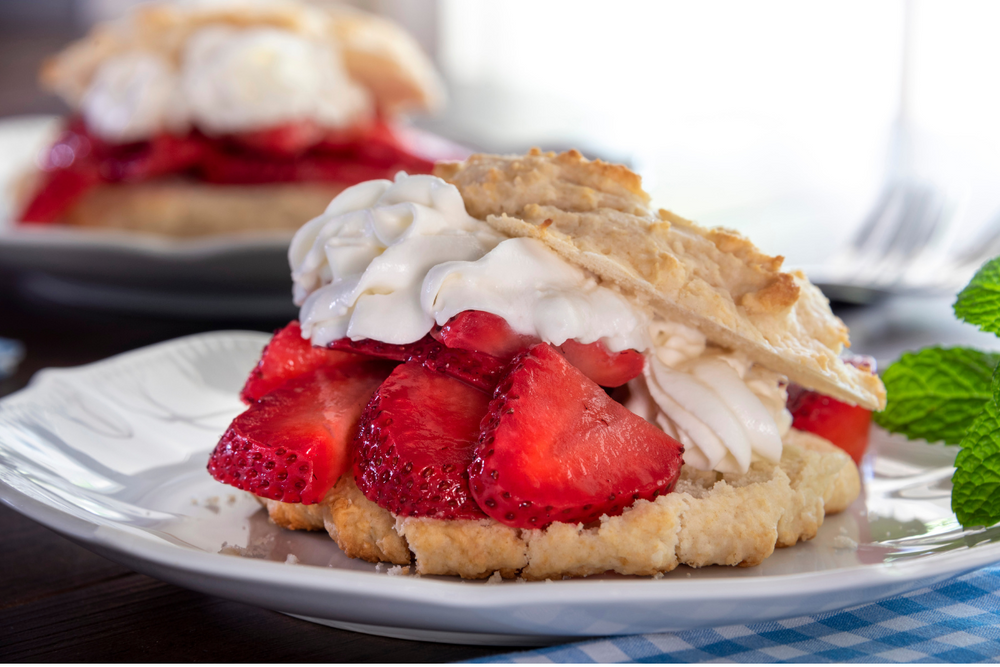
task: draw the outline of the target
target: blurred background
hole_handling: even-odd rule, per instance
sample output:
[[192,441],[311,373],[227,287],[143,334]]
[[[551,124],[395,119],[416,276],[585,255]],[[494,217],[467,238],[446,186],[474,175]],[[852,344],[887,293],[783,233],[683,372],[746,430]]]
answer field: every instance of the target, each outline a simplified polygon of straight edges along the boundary
[[[356,0],[346,4],[396,20],[420,42],[443,76],[450,99],[439,115],[412,117],[413,124],[476,150],[517,153],[535,145],[553,151],[577,146],[585,155],[627,163],[642,175],[655,204],[709,226],[721,225],[745,232],[763,251],[786,256],[786,266],[803,268],[826,292],[853,330],[855,349],[891,360],[902,349],[946,340],[985,343],[940,332],[941,321],[952,321],[949,301],[980,263],[1000,251],[1000,91],[1000,3],[984,0],[842,0],[801,3],[790,0],[676,2],[521,0]],[[90,270],[77,245],[67,244],[51,260],[56,269],[72,266],[75,273],[17,274],[14,287],[0,290],[28,296],[35,313],[55,302],[86,318],[88,309],[116,310],[137,316],[198,320],[186,327],[157,330],[155,336],[227,325],[265,329],[293,317],[284,255],[287,239],[260,256],[241,255],[240,262],[269,284],[268,291],[207,294],[192,271],[194,254],[150,255],[137,244],[118,247],[113,259],[124,272],[159,266],[174,281],[192,278],[184,295],[138,292],[117,273],[99,285],[72,282]],[[29,115],[67,113],[64,103],[39,88],[35,78],[43,60],[99,22],[120,16],[137,3],[133,0],[5,0],[0,3],[0,123],[12,124]],[[9,245],[0,219],[0,248],[9,250],[0,267],[30,247]],[[0,178],[28,167],[0,154]],[[10,337],[30,338],[37,328],[5,330]],[[879,309],[844,309],[852,304],[873,304]]]
[[[996,83],[1000,54],[1000,4],[986,0],[935,1],[931,0],[796,2],[790,0],[679,2],[510,1],[464,0],[358,0],[349,4],[401,22],[421,43],[444,74],[451,98],[445,112],[433,118],[415,118],[417,124],[477,149],[517,152],[533,145],[551,148],[579,147],[585,154],[628,162],[642,174],[656,204],[709,225],[720,224],[746,231],[766,251],[785,254],[796,266],[821,263],[846,242],[876,206],[887,182],[901,178],[930,187],[962,233],[953,239],[939,230],[939,242],[960,245],[991,224],[1000,208],[1000,90]],[[131,0],[5,0],[0,6],[0,116],[63,112],[63,106],[35,86],[36,71],[43,58],[99,21],[119,15],[136,3]]]

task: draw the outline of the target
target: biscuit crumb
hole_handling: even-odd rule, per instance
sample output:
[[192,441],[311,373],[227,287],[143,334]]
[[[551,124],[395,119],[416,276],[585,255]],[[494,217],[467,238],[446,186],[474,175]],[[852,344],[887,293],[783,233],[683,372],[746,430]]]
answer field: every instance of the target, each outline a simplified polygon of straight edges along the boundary
[[385,563],[381,562],[380,562],[376,564],[375,568],[375,572],[378,573],[383,573],[386,571],[386,567]]
[[267,557],[271,550],[276,537],[272,534],[265,537],[254,543],[249,544],[245,547],[237,545],[231,545],[224,541],[218,553],[225,555],[237,556],[247,558],[263,559]]
[[497,570],[485,581],[486,585],[494,585],[502,583],[503,578],[499,570]]
[[231,505],[231,504],[235,504],[235,503],[237,499],[236,495],[232,494],[227,497],[227,503]]
[[193,506],[197,506],[199,504],[197,498],[192,497],[190,500],[190,504]]
[[524,584],[527,583],[527,580],[520,576],[516,578],[515,582],[520,584]]
[[298,557],[293,554],[289,553],[286,558],[285,563],[294,565],[300,563]]
[[835,549],[840,549],[857,550],[858,544],[856,541],[845,535],[838,535],[833,540],[833,545]]
[[407,565],[405,568],[401,565],[396,565],[387,569],[388,576],[405,576],[409,574],[409,568]]
[[664,574],[663,572],[656,572],[652,577],[652,579],[656,580],[663,579],[665,575]]

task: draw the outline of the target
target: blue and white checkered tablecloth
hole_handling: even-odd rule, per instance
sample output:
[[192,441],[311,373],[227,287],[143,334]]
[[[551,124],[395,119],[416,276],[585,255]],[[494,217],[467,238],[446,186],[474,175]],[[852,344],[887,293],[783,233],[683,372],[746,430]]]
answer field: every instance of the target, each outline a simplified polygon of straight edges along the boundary
[[840,611],[767,623],[593,640],[523,652],[496,655],[472,662],[529,662],[578,663],[640,662],[801,662],[966,663],[1000,660],[1000,566],[991,566],[928,588],[918,589],[908,594]]

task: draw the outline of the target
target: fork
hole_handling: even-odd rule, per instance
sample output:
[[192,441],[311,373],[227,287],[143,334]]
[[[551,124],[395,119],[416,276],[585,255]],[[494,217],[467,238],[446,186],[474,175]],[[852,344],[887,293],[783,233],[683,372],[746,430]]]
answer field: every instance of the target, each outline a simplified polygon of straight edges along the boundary
[[934,246],[934,241],[940,241],[952,218],[953,208],[935,187],[910,179],[897,179],[887,183],[875,204],[850,242],[817,273],[814,280],[830,298],[852,302],[868,302],[890,292],[906,290],[909,284],[923,283],[931,267],[940,265],[943,255]]

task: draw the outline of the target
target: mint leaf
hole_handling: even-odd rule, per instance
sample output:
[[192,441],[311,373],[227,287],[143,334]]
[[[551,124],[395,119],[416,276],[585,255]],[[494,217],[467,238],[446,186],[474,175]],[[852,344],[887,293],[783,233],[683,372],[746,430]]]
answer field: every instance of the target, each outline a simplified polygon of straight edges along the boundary
[[888,399],[886,410],[873,416],[876,423],[890,431],[903,434],[910,439],[924,439],[930,442],[941,441],[954,445],[960,442],[974,419],[979,415],[992,396],[991,379],[1000,359],[1000,355],[962,347],[949,348],[931,347],[915,353],[906,353],[884,371],[882,378],[887,389]]
[[1000,336],[1000,256],[987,262],[980,268],[967,286],[959,293],[953,308],[956,316],[964,321],[977,326],[982,330]]
[[956,458],[956,471],[952,478],[952,508],[963,527],[992,525],[1000,521],[1000,407],[995,399],[989,401],[985,409],[976,419],[961,442],[962,449]]

